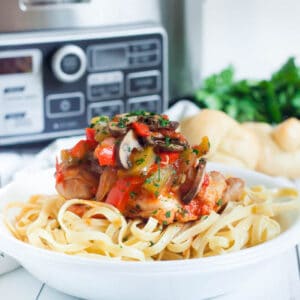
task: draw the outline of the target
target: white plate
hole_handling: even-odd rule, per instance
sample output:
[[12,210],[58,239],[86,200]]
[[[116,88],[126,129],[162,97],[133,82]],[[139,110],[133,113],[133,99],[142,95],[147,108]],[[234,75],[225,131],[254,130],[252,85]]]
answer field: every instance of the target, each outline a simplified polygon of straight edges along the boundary
[[[0,249],[16,259],[33,275],[50,286],[77,297],[92,299],[165,299],[166,297],[174,299],[198,299],[212,297],[230,292],[241,285],[244,281],[253,276],[276,256],[293,246],[300,240],[300,221],[299,212],[293,212],[282,222],[285,230],[281,235],[273,240],[257,246],[221,256],[179,261],[151,262],[114,262],[67,255],[33,247],[14,238],[1,221],[0,226]],[[1,206],[10,201],[20,200],[25,201],[32,193],[54,193],[54,183],[53,170],[47,170],[21,178],[20,177],[0,191],[0,200]],[[248,185],[262,184],[268,187],[280,187],[290,185],[287,181],[280,179],[275,179],[255,172],[209,163],[209,169],[219,170],[225,174],[234,175],[245,179]]]

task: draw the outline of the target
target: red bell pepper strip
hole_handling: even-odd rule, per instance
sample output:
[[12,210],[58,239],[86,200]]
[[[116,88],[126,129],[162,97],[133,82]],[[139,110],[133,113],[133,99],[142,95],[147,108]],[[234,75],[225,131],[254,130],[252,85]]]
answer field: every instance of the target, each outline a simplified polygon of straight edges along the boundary
[[89,127],[85,129],[86,133],[86,139],[88,144],[93,148],[95,148],[98,144],[98,143],[95,139],[96,130],[93,128],[89,128]]
[[116,164],[116,149],[115,140],[112,138],[106,138],[101,144],[96,147],[95,152],[94,152],[96,157],[98,160],[100,166],[115,166]]
[[58,159],[56,156],[56,172],[55,176],[56,178],[56,182],[57,184],[63,182],[64,178],[64,175],[63,174],[61,165],[58,163]]
[[143,137],[147,137],[151,135],[151,133],[149,127],[145,124],[137,122],[133,122],[132,125],[132,127],[135,133],[139,136]]
[[173,164],[175,162],[179,159],[179,153],[177,152],[163,152],[159,154],[160,158],[160,164],[163,166],[165,166],[169,164]]
[[74,147],[70,149],[70,154],[73,158],[82,159],[83,159],[86,154],[90,149],[90,145],[84,140],[80,140]]
[[122,212],[124,211],[127,205],[130,198],[130,193],[134,190],[140,185],[142,184],[143,180],[142,178],[138,177],[128,177],[126,178],[121,178],[117,180],[117,181],[110,191],[107,197],[105,202],[110,204],[114,206],[120,210]]

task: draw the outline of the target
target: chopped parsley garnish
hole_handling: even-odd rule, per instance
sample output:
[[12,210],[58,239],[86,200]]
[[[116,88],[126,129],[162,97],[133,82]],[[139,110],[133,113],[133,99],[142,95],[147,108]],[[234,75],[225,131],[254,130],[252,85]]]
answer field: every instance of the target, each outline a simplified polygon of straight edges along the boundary
[[157,214],[158,210],[154,210],[152,213],[153,215]]
[[121,128],[125,128],[126,127],[126,123],[129,121],[128,118],[120,118],[117,124],[117,127]]
[[193,153],[195,153],[198,157],[199,153],[199,150],[195,149],[193,149]]
[[110,117],[104,116],[100,116],[98,122],[108,122],[109,118]]
[[159,121],[159,124],[161,127],[165,127],[169,125],[170,121],[162,117],[160,117],[158,121]]
[[139,111],[135,111],[127,114],[125,115],[129,117],[132,116],[144,116],[149,114],[145,111],[143,110],[137,110]]
[[155,191],[154,194],[157,198],[159,196],[159,192],[157,191]]
[[154,244],[154,242],[150,241],[149,240],[150,246],[151,248]]
[[165,139],[166,146],[170,146],[171,143],[169,142],[171,141],[170,137],[166,136]]
[[109,119],[109,117],[107,116],[97,116],[99,117],[95,117],[91,119],[90,129],[91,128],[92,128],[98,124],[102,122],[108,123]]
[[165,214],[166,217],[169,218],[170,218],[171,214],[171,211],[167,211]]
[[132,191],[130,193],[130,197],[133,198],[135,198],[137,194],[136,192]]
[[138,159],[135,161],[136,165],[140,165],[144,163],[145,161],[145,159],[143,158],[139,158],[141,159]]
[[158,165],[161,161],[161,157],[157,155],[155,158],[155,161]]
[[161,224],[166,225],[169,223],[167,221],[162,221],[164,222]]
[[222,199],[219,199],[217,202],[218,207],[219,206],[222,206],[223,202]]
[[146,179],[145,182],[146,184],[150,184],[152,180],[152,178],[150,177]]
[[161,174],[160,163],[158,166],[158,180],[160,183],[161,178]]

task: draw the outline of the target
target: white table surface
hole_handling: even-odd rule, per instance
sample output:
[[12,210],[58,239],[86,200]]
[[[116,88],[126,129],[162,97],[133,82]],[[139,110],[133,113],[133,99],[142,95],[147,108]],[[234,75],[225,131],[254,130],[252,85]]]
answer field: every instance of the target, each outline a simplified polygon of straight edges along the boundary
[[[300,287],[299,272],[296,262],[296,251],[292,249],[270,263],[265,265],[263,269],[255,276],[240,286],[232,293],[214,298],[220,300],[281,300],[296,300],[300,299]],[[24,268],[19,268],[13,271],[0,276],[0,299],[19,300],[73,300],[78,298],[66,295],[50,287],[31,276]],[[166,300],[177,300],[173,295],[171,299],[166,295]],[[103,299],[99,294],[99,300]],[[200,295],[195,299],[201,299]]]

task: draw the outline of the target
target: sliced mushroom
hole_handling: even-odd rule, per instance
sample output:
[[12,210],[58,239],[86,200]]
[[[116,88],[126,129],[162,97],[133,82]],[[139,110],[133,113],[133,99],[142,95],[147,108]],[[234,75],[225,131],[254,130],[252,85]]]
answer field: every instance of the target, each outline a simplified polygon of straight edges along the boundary
[[131,153],[133,149],[138,149],[139,151],[142,147],[139,142],[133,130],[129,130],[126,134],[121,141],[119,149],[119,160],[121,164],[125,169],[129,169],[131,167],[130,156]]
[[191,187],[187,193],[182,197],[182,202],[186,204],[189,204],[194,197],[198,194],[201,188],[203,181],[205,173],[206,161],[207,160],[201,159],[198,164],[194,181]]
[[119,137],[120,136],[125,135],[128,130],[129,125],[132,123],[137,121],[139,117],[135,116],[127,116],[127,114],[121,114],[116,116],[117,117],[119,121],[110,121],[108,125],[109,130],[111,134],[115,137]]
[[158,141],[154,141],[154,145],[161,151],[166,152],[181,152],[183,151],[185,147],[182,145],[170,143],[166,143],[165,141],[157,140]]
[[121,127],[118,126],[118,122],[111,121],[110,123],[109,121],[108,127],[110,134],[115,137],[121,136],[125,134],[126,134],[127,130],[127,126]]
[[174,130],[174,131],[178,128],[179,124],[179,122],[173,121],[168,121],[167,119],[165,124],[161,123],[162,117],[161,115],[147,115],[145,116],[139,116],[139,121],[148,125],[150,129],[150,130],[155,131],[162,129]]

